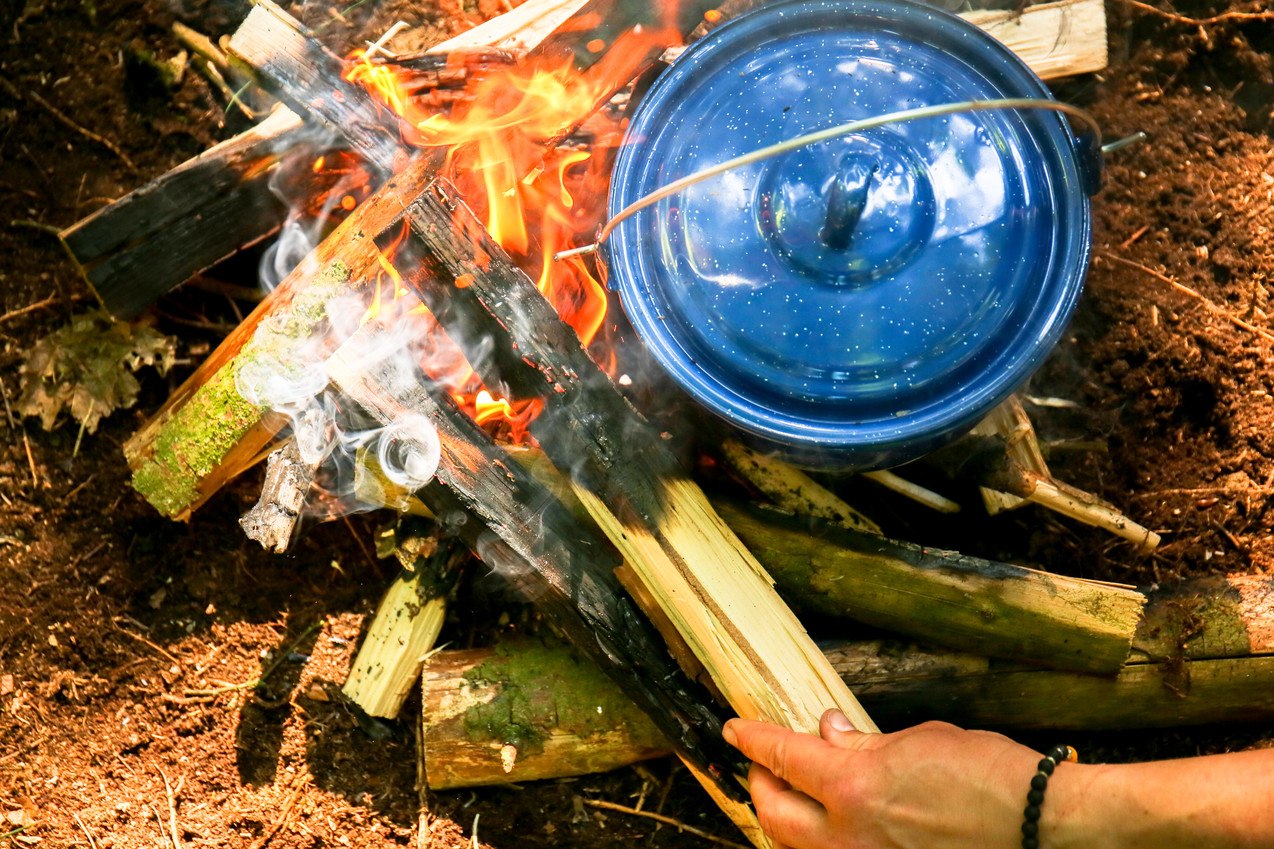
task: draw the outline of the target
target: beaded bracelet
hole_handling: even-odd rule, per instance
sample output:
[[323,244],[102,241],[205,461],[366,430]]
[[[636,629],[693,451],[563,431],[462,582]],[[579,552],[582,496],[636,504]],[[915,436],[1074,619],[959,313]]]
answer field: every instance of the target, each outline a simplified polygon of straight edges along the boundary
[[1077,762],[1078,754],[1074,748],[1064,745],[1057,745],[1037,764],[1037,771],[1031,780],[1021,829],[1023,836],[1021,844],[1022,849],[1039,849],[1038,831],[1042,805],[1048,781],[1058,763],[1063,762]]

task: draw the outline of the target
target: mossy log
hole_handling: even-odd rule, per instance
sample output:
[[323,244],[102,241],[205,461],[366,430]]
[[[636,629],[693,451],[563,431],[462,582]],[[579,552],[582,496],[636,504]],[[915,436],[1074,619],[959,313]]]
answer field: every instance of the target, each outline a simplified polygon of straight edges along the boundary
[[1145,601],[1144,595],[1130,588],[1058,575],[898,541],[820,521],[799,519],[771,510],[754,508],[717,498],[716,509],[772,575],[786,599],[797,608],[831,617],[846,617],[938,646],[1077,671],[1113,673],[1126,662]]
[[284,422],[282,417],[243,397],[238,388],[238,374],[246,367],[269,361],[288,363],[295,359],[295,352],[327,323],[327,306],[341,295],[362,296],[376,280],[378,250],[371,237],[402,213],[408,196],[434,170],[431,158],[419,158],[385,184],[359,207],[282,282],[172,395],[158,413],[123,446],[133,475],[133,485],[161,514],[182,520],[227,482],[257,460]]
[[[1147,649],[1112,677],[1036,668],[892,640],[845,642],[824,647],[829,661],[875,717],[889,730],[934,718],[970,727],[1009,730],[1110,730],[1274,720],[1274,577],[1253,576],[1195,581],[1152,597],[1136,641]],[[653,756],[666,748],[642,713],[624,704],[619,692],[564,646],[508,641],[492,649],[438,653],[423,669],[423,728],[428,747],[427,781],[435,789],[561,777],[616,768]]]

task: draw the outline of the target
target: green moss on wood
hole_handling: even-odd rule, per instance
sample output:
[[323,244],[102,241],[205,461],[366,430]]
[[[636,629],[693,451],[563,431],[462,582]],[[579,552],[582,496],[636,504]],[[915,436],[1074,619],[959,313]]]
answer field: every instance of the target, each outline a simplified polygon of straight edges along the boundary
[[266,357],[286,361],[285,354],[312,335],[326,318],[326,307],[331,299],[351,289],[351,270],[343,262],[332,262],[296,295],[286,311],[267,317],[231,362],[200,387],[186,404],[174,411],[155,439],[150,454],[135,469],[132,483],[135,489],[163,514],[171,517],[180,515],[200,500],[200,484],[225,461],[226,457],[269,410],[242,397],[237,387],[237,376],[245,366]]
[[470,709],[465,715],[465,733],[474,741],[516,745],[523,753],[539,753],[550,732],[568,732],[583,739],[623,729],[648,741],[652,748],[663,744],[651,722],[595,664],[580,658],[564,646],[533,641],[510,641],[501,645],[490,659],[465,673],[466,679],[480,687],[496,684],[500,691],[492,701]]

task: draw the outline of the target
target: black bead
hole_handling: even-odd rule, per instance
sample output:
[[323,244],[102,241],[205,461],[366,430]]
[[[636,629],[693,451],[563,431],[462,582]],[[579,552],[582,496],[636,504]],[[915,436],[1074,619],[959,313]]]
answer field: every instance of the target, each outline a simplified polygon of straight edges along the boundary
[[1049,757],[1058,763],[1068,760],[1069,752],[1069,746],[1059,745],[1053,748],[1049,753]]
[[1033,836],[1026,836],[1028,837],[1023,837],[1021,845],[1023,849],[1039,849],[1039,842],[1037,838]]
[[1048,782],[1048,775],[1040,773],[1038,773],[1030,780],[1030,786],[1032,790],[1044,791]]
[[1024,809],[1024,819],[1027,821],[1039,821],[1041,813],[1039,805],[1031,804]]
[[1033,789],[1028,792],[1027,799],[1028,805],[1034,806],[1038,806],[1042,804],[1044,797],[1044,792]]
[[1037,770],[1047,775],[1052,775],[1056,765],[1056,762],[1047,757],[1042,759],[1037,766]]
[[1039,825],[1037,821],[1031,820],[1026,820],[1022,825],[1021,830],[1024,836],[1031,837],[1036,836],[1038,833]]

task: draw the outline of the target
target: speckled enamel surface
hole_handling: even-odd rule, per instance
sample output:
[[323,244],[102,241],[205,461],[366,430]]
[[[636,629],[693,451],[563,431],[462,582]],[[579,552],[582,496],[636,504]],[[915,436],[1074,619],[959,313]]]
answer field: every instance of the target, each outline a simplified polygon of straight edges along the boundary
[[[832,464],[883,465],[913,456],[970,426],[1026,378],[1056,341],[1078,295],[1088,258],[1089,210],[1072,134],[1062,118],[1051,113],[990,111],[916,120],[832,139],[702,182],[620,224],[606,246],[610,276],[636,329],[662,366],[701,403],[754,436],[805,460],[824,453]],[[615,171],[611,212],[680,177],[754,149],[833,125],[924,105],[1000,97],[1049,96],[1041,82],[1007,50],[964,21],[921,5],[870,0],[797,0],[763,8],[720,29],[685,53],[641,103]]]

